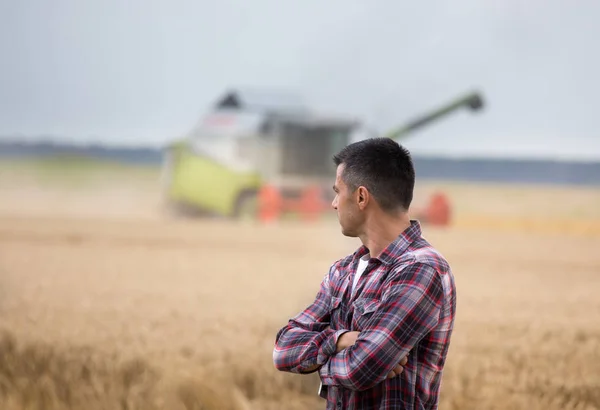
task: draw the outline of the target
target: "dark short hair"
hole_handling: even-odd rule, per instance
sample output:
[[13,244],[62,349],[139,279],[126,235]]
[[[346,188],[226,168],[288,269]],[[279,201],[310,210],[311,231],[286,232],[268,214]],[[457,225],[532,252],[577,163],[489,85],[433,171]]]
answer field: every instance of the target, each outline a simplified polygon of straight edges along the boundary
[[408,150],[390,138],[370,138],[353,143],[343,148],[340,152],[333,156],[333,160],[336,166],[344,163],[344,169],[341,177],[350,190],[354,191],[360,186],[365,186],[382,208],[388,212],[402,208],[407,212],[412,201],[415,182],[415,172],[411,156]]

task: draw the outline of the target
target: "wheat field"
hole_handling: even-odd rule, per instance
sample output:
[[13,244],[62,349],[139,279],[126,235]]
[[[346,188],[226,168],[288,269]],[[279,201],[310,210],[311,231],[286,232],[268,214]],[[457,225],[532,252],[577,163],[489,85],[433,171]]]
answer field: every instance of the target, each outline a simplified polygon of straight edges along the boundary
[[[311,302],[330,263],[358,247],[357,240],[341,237],[336,221],[309,225],[289,222],[264,226],[220,221],[172,219],[161,213],[160,196],[152,180],[119,178],[76,187],[57,186],[22,177],[17,180],[4,174],[0,179],[0,408],[4,410],[197,409],[249,410],[272,409],[323,409],[325,403],[316,397],[316,375],[303,376],[278,373],[272,366],[271,355],[275,334],[288,318]],[[456,225],[445,229],[424,225],[424,234],[449,260],[456,276],[458,295],[457,320],[443,381],[440,409],[456,410],[487,409],[600,409],[600,189],[493,186],[427,183],[422,189],[446,189],[455,205]]]

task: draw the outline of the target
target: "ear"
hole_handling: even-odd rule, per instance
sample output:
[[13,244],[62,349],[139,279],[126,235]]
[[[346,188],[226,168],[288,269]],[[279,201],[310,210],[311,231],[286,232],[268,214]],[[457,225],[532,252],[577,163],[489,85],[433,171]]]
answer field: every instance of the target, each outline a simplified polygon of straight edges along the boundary
[[359,186],[356,192],[357,192],[357,204],[360,210],[364,210],[370,201],[370,194],[368,190],[363,186]]

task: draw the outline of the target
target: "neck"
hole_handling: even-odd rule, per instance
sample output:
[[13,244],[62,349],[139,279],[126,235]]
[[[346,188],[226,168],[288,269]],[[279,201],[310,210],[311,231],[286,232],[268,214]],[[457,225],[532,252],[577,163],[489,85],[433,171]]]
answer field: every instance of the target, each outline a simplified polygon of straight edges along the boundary
[[367,218],[364,225],[363,232],[359,237],[364,246],[368,248],[371,257],[379,257],[385,248],[410,226],[410,218],[407,212],[403,212],[393,215],[382,212],[377,215]]

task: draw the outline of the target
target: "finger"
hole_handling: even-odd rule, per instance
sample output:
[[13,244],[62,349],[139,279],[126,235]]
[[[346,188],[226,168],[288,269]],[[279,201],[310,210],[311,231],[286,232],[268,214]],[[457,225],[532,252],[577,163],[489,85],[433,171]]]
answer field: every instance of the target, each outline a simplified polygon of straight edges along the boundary
[[408,360],[408,357],[406,356],[402,358],[400,362],[400,365],[404,365],[403,366],[407,364]]
[[399,366],[395,366],[394,369],[393,369],[389,372],[387,377],[390,378],[391,378],[395,377],[401,373],[403,369]]

